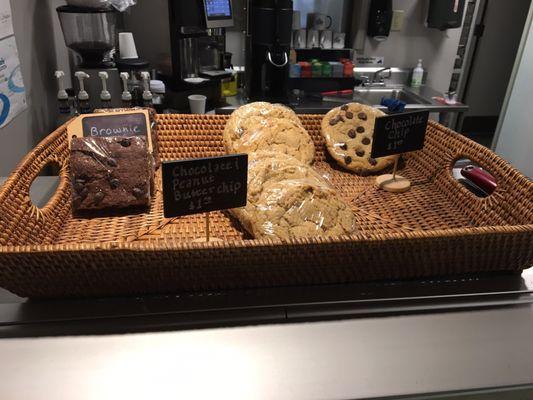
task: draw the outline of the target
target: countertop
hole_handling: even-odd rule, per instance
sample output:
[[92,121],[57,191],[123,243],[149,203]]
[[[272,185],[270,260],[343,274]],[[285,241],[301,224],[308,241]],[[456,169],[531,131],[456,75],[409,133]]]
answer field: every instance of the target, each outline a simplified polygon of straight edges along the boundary
[[[416,88],[409,87],[408,90],[425,99],[428,104],[411,104],[406,107],[406,111],[423,110],[427,110],[431,112],[440,113],[465,112],[469,108],[466,104],[459,103],[452,105],[443,104],[435,100],[435,97],[441,97],[443,94],[426,85]],[[334,102],[330,101],[320,101],[304,96],[297,99],[293,99],[290,104],[294,111],[299,114],[325,114],[331,109],[338,106],[344,102],[350,102],[350,98]],[[245,104],[249,101],[241,93],[235,96],[225,98],[227,105],[219,107],[215,109],[215,114],[229,114],[240,106]],[[373,89],[383,89],[387,88],[396,89],[401,89],[404,85],[392,85],[385,87],[377,87]],[[386,107],[381,106],[376,107],[386,111]],[[358,87],[358,89],[372,89],[374,88]]]
[[[466,276],[412,281],[300,287],[128,298],[31,301],[2,292],[0,299],[0,398],[53,399],[240,398],[246,399],[339,398],[361,399],[395,397],[423,399],[447,395],[456,399],[488,399],[533,398],[533,272],[530,268],[519,275]],[[39,177],[36,182],[33,201],[44,204],[54,178]],[[458,397],[457,391],[469,391],[468,397]]]

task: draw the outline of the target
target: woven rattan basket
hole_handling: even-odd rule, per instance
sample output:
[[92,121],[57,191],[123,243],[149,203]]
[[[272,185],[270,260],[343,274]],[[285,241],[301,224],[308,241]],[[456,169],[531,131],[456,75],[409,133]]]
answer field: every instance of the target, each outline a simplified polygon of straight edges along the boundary
[[[376,190],[373,177],[361,177],[339,169],[327,156],[319,133],[321,116],[308,115],[300,117],[315,141],[317,149],[315,168],[327,174],[343,198],[352,204],[360,231],[349,238],[295,240],[289,243],[250,239],[238,225],[223,212],[212,213],[212,234],[224,240],[216,243],[191,243],[193,239],[203,235],[204,223],[201,215],[164,219],[162,213],[162,197],[159,189],[150,213],[89,219],[75,218],[71,214],[66,133],[64,126],[51,134],[25,158],[0,190],[0,286],[22,296],[41,297],[91,296],[209,290],[288,285],[337,283],[370,280],[423,277],[489,271],[519,271],[533,264],[533,183],[489,150],[433,122],[429,124],[424,150],[405,156],[400,173],[414,182],[412,189],[402,195]],[[167,159],[213,156],[223,154],[222,132],[227,116],[158,115],[158,123],[161,157]],[[451,175],[451,166],[461,157],[470,158],[494,175],[498,183],[496,191],[487,198],[479,198],[462,187]],[[61,165],[59,188],[43,209],[36,208],[29,199],[29,188],[41,169],[52,161]]]

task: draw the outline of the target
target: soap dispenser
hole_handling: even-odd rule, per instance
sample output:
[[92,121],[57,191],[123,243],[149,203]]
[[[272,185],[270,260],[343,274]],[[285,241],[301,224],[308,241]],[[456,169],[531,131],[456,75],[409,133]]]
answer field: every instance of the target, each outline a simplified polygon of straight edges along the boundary
[[414,69],[412,74],[411,83],[411,87],[412,87],[416,88],[421,86],[423,78],[424,70],[422,66],[422,59],[419,59],[417,65]]

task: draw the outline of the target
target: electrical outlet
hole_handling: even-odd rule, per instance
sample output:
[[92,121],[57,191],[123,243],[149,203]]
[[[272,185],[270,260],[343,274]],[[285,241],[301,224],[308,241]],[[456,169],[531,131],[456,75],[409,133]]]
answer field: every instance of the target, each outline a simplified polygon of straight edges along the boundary
[[391,31],[399,31],[403,28],[404,18],[404,10],[394,10],[393,13],[391,27]]

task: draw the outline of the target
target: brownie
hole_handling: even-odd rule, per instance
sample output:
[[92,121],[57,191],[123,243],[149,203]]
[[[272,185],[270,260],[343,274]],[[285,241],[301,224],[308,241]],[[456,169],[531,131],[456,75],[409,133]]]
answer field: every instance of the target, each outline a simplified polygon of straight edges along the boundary
[[149,206],[151,201],[150,190],[150,183],[153,178],[153,160],[147,149],[146,138],[137,136],[131,137],[118,137],[94,137],[73,138],[71,142],[70,168],[73,205],[74,210],[92,210],[99,209]]

